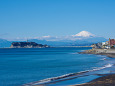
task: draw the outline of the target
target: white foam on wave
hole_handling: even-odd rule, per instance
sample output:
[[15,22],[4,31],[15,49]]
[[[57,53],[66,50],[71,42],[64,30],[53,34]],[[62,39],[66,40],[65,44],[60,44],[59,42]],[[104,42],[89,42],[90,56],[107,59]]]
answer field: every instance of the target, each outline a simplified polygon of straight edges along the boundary
[[112,65],[114,64],[106,64],[105,66],[96,68],[96,69],[91,70],[89,71],[94,71],[104,69],[110,67],[114,66]]
[[97,55],[97,57],[106,57],[108,56],[102,55]]
[[99,59],[102,60],[106,60],[106,58],[101,58],[103,59]]
[[27,84],[23,85],[25,86],[27,86],[36,85],[43,84],[51,82],[65,79],[73,77],[77,77],[78,76],[86,73],[89,72],[97,71],[103,69],[108,68],[113,66],[115,64],[106,64],[105,66],[101,67],[94,68],[93,70],[88,70],[75,73],[71,73],[63,75],[57,77],[53,77],[45,79],[38,81]]
[[74,53],[69,53],[72,54],[78,54],[78,52]]

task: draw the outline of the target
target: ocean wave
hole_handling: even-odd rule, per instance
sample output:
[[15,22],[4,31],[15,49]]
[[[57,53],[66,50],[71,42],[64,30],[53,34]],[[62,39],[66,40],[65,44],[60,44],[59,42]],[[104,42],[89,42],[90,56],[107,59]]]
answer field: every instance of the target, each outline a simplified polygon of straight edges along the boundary
[[72,54],[78,54],[78,52],[74,52],[76,53],[69,53]]
[[102,67],[98,67],[91,70],[88,70],[75,73],[71,73],[60,76],[56,77],[53,77],[45,79],[39,81],[33,82],[26,84],[22,85],[25,86],[38,85],[49,83],[63,80],[74,78],[77,77],[75,78],[79,77],[83,76],[82,77],[87,75],[88,74],[85,75],[85,73],[96,71],[100,70],[111,67],[115,64],[107,64]]
[[106,58],[101,58],[103,59],[99,59],[102,60],[106,60]]
[[110,67],[111,67],[115,64],[106,64],[105,66],[96,68],[92,70],[89,71],[92,71],[100,70]]
[[97,57],[106,57],[108,56],[102,55],[97,55]]

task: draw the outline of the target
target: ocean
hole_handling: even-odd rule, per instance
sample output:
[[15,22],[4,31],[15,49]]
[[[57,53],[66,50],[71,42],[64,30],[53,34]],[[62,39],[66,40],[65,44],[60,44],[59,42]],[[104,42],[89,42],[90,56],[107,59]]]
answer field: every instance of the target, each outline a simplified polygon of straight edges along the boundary
[[[89,47],[58,47],[56,48],[20,48],[16,49],[8,48],[1,48],[0,51],[0,86],[19,86],[29,84],[44,84],[47,86],[64,86],[68,85],[84,83],[92,80],[101,76],[95,75],[98,74],[105,74],[112,73],[112,71],[115,71],[114,69],[115,69],[114,65],[115,59],[106,57],[106,56],[97,55],[83,54],[81,54],[77,53],[85,50],[92,49]],[[77,74],[76,76],[68,77],[70,74],[70,76],[75,74]],[[64,77],[62,76],[66,76],[66,79],[68,79],[68,80],[64,80]],[[40,81],[38,82],[36,83],[36,81]],[[49,84],[47,83],[52,82]]]

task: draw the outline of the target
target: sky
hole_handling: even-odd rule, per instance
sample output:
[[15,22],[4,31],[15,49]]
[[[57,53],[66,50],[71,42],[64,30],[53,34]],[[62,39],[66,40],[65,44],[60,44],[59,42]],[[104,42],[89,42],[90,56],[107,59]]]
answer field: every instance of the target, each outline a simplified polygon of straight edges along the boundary
[[16,38],[32,38],[44,36],[66,36],[76,34],[80,32],[81,31],[88,31],[91,33],[96,35],[97,36],[101,36],[107,38],[115,38],[115,0],[0,0],[0,38],[11,40],[15,39]]

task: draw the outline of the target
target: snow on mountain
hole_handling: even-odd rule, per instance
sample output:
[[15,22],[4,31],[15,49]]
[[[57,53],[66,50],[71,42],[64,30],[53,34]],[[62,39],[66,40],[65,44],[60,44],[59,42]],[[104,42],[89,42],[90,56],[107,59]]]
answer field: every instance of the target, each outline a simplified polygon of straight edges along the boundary
[[[78,34],[75,35],[71,35],[71,36],[50,36],[48,35],[48,36],[42,36],[42,37],[39,37],[37,38],[38,40],[46,40],[46,41],[60,41],[60,42],[70,42],[70,41],[78,41],[78,40],[83,40],[84,41],[84,40],[88,40],[89,41],[90,38],[92,38],[92,41],[94,39],[96,40],[96,39],[99,39],[100,40],[100,38],[102,39],[102,37],[97,37],[97,36],[95,36],[95,35],[87,31],[81,31],[81,32],[79,32]],[[104,40],[105,38],[103,38]],[[91,41],[91,40],[90,41]],[[103,40],[102,40],[103,41]]]
[[[93,34],[87,31],[82,31],[80,32],[79,33],[75,35],[65,36],[48,36],[50,35],[46,36],[38,37],[31,39],[33,38],[29,39],[28,40],[28,41],[33,42],[35,42],[39,44],[46,44],[52,46],[77,46],[81,45],[85,46],[86,45],[90,45],[94,43],[103,42],[108,40],[103,37],[100,37],[96,36]],[[10,47],[11,43],[12,42],[2,39],[0,39],[0,47]],[[20,41],[22,40],[18,40],[16,41]]]
[[82,31],[78,33],[79,34],[68,36],[56,36],[52,37],[54,36],[48,36],[50,35],[46,36],[38,37],[38,40],[42,40],[51,41],[66,41],[70,40],[68,41],[72,40],[70,41],[81,40],[83,39],[95,37],[95,35],[87,31]]
[[100,37],[96,36],[93,34],[87,31],[82,31],[78,33],[79,34],[68,36],[63,36],[59,37],[45,36],[44,38],[44,36],[39,39],[35,40],[30,40],[33,41],[34,41],[38,43],[47,44],[51,46],[72,46],[70,45],[74,46],[75,44],[75,46],[80,45],[92,45],[90,44],[101,42],[106,41],[108,40],[103,37]]
[[94,37],[95,35],[87,31],[83,31],[79,32],[79,33],[75,35],[71,35],[73,36],[76,37],[74,36],[86,37]]

